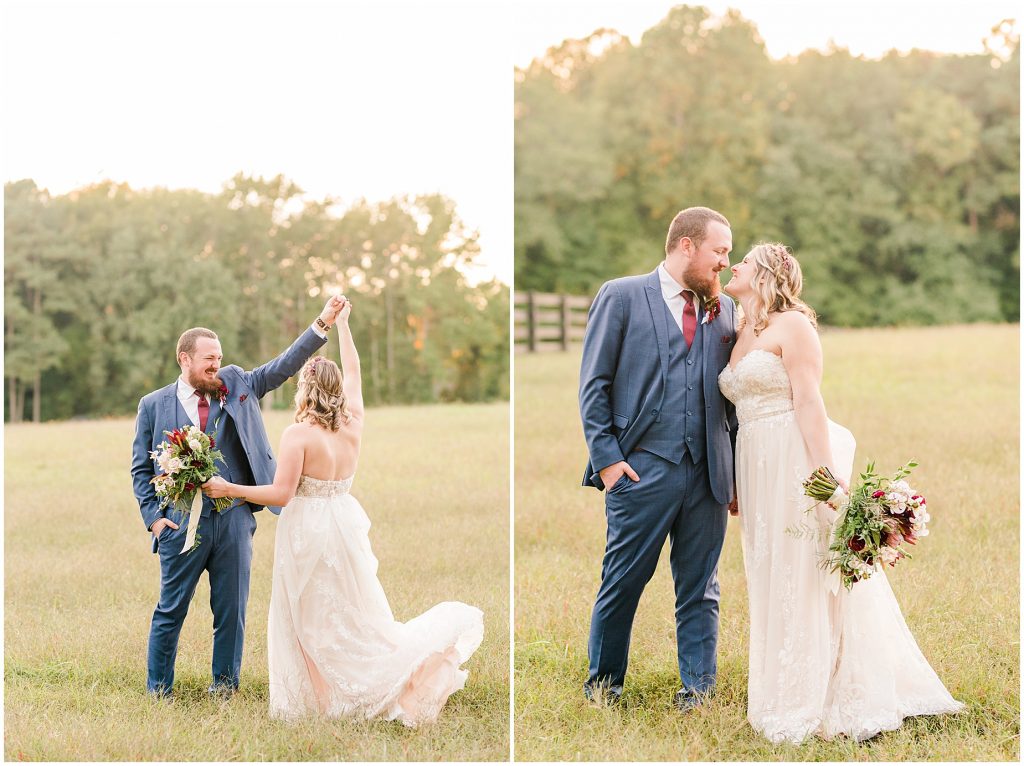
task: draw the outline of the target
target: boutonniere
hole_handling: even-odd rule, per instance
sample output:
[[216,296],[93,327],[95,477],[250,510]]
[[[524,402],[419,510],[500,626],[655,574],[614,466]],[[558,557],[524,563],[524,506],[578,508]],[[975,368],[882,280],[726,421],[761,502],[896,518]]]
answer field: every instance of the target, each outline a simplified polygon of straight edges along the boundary
[[218,392],[218,397],[221,407],[224,407],[227,398],[229,394],[229,389],[224,385],[220,385]]
[[700,324],[710,324],[721,313],[721,305],[719,295],[713,296],[701,299],[704,311],[704,315]]

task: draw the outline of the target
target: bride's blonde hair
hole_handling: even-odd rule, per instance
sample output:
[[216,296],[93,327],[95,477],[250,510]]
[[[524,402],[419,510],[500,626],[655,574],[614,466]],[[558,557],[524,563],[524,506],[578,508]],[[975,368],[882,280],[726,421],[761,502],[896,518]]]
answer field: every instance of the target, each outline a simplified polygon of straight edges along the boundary
[[759,243],[753,247],[750,253],[756,266],[751,282],[753,297],[751,304],[751,316],[741,316],[737,325],[741,330],[749,320],[752,324],[755,336],[767,327],[769,314],[775,312],[798,311],[809,318],[813,326],[817,325],[816,312],[799,298],[802,288],[802,273],[800,265],[787,246],[779,243]]
[[321,356],[313,356],[302,369],[295,398],[296,409],[295,422],[311,422],[333,432],[338,430],[342,423],[348,423],[351,418],[343,388],[343,375],[337,364]]

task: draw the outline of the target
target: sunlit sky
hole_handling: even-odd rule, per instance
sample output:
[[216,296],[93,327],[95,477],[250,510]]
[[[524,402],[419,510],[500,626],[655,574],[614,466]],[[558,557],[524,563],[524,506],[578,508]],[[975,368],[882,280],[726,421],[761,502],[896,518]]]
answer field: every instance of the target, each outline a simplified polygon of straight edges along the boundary
[[[188,187],[214,192],[238,171],[266,176],[284,173],[314,197],[332,196],[347,204],[361,197],[376,201],[404,194],[440,192],[454,199],[466,224],[480,231],[483,254],[477,279],[494,275],[511,282],[513,239],[513,64],[523,66],[550,46],[605,25],[634,38],[665,17],[673,2],[569,2],[525,0],[493,2],[247,2],[243,0],[108,3],[7,0],[2,15],[3,81],[3,169],[5,181],[29,177],[55,194],[108,178],[138,187]],[[757,25],[773,57],[826,46],[830,39],[858,54],[877,56],[889,49],[918,47],[950,52],[979,52],[992,25],[1016,12],[1016,2],[985,0],[969,2],[798,2],[705,2],[716,15],[733,6]]]
[[363,196],[373,202],[404,194],[441,192],[454,199],[464,222],[480,231],[483,274],[512,282],[513,90],[510,49],[495,37],[500,29],[486,8],[476,3],[410,3],[208,2],[54,3],[41,1],[5,4],[2,20],[4,179],[31,178],[54,194],[108,178],[138,186],[189,187],[214,192],[238,171],[269,176],[284,173],[315,198],[331,195],[348,204]]
[[[688,3],[707,7],[716,16],[733,7],[756,25],[771,57],[779,58],[811,48],[824,50],[831,39],[855,55],[877,57],[894,48],[903,51],[915,48],[958,53],[982,53],[982,39],[989,35],[991,28],[1004,18],[1017,18],[1021,4],[1012,0],[970,0],[926,2],[915,0],[736,0],[730,2],[713,1]],[[652,0],[572,2],[522,0],[517,7],[514,41],[515,65],[523,67],[549,47],[567,38],[580,38],[601,27],[613,28],[638,43],[643,32],[659,22],[677,2]]]

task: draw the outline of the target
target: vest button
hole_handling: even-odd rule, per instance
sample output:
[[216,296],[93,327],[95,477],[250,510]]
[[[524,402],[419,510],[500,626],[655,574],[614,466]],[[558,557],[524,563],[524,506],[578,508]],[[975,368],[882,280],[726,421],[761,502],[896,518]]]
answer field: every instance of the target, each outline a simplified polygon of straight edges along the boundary
[[658,409],[654,409],[651,411],[651,415],[657,417],[659,413]]
[[693,360],[689,360],[688,358],[687,363],[688,365],[692,365],[693,364]]

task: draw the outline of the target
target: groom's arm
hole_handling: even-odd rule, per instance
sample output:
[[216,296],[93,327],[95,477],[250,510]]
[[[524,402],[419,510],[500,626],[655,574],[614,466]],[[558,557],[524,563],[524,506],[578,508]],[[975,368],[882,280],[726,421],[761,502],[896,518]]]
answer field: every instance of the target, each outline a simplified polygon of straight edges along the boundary
[[261,398],[271,391],[279,387],[302,368],[303,364],[321,347],[326,343],[326,334],[318,328],[311,326],[290,345],[282,354],[249,372],[241,374],[247,378],[247,383],[257,398]]
[[621,296],[613,283],[605,283],[595,298],[589,313],[583,348],[579,387],[579,405],[583,428],[591,459],[592,468],[595,473],[608,466],[624,460],[618,441],[612,430],[611,389],[622,348],[625,320],[625,312]]
[[165,516],[154,488],[150,481],[156,475],[153,462],[149,455],[153,442],[153,419],[144,399],[139,404],[132,458],[131,470],[134,492],[146,529],[150,529],[156,521]]
[[247,384],[259,400],[267,393],[277,388],[298,372],[313,353],[326,343],[327,331],[333,326],[342,304],[333,296],[327,303],[316,321],[286,350],[276,358],[249,372],[241,372]]

